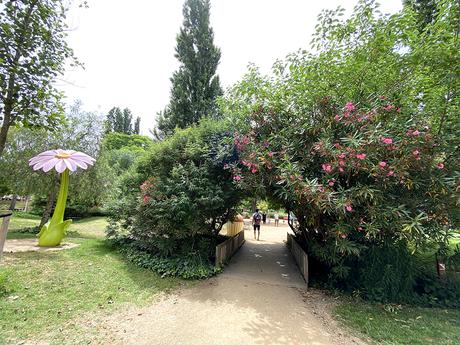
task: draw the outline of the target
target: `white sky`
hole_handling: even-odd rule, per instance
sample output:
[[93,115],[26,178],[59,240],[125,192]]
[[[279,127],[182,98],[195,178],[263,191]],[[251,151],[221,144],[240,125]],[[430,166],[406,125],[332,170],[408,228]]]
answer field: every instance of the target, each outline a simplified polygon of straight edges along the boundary
[[[112,106],[129,107],[135,116],[141,116],[141,134],[148,134],[148,129],[154,127],[157,112],[163,109],[169,100],[170,78],[179,65],[174,57],[175,39],[182,22],[182,0],[89,0],[89,9],[73,9],[69,15],[69,24],[73,30],[69,34],[69,42],[79,60],[85,64],[85,69],[69,69],[58,87],[66,93],[68,103],[81,98],[86,110],[106,113]],[[222,86],[226,88],[241,79],[247,68],[248,63],[255,63],[264,73],[268,73],[275,60],[301,48],[308,48],[318,14],[325,8],[332,9],[340,5],[349,13],[355,4],[356,0],[211,0],[211,22],[215,36],[215,44],[221,48],[222,55],[218,71]],[[401,0],[381,0],[381,12],[394,13],[402,7]]]

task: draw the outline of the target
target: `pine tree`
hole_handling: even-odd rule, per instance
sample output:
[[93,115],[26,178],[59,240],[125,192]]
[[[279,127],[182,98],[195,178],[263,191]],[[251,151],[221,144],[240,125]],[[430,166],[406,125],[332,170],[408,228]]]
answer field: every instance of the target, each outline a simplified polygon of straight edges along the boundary
[[203,117],[214,117],[219,114],[215,102],[217,97],[222,94],[219,79],[216,73],[221,54],[220,49],[214,45],[214,34],[209,22],[210,10],[210,0],[186,0],[183,9],[184,18],[183,25],[176,39],[177,43],[175,57],[180,61],[180,67],[173,75],[171,79],[172,85],[170,102],[163,112],[158,113],[158,126],[155,132],[158,138],[172,134],[176,127],[185,128],[198,122]]

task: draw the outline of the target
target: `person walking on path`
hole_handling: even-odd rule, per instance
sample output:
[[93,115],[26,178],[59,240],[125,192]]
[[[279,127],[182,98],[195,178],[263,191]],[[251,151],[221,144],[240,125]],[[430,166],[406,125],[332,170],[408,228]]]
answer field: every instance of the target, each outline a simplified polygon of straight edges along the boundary
[[256,239],[256,229],[257,231],[257,240],[259,240],[260,234],[260,229],[262,217],[262,215],[259,211],[259,209],[256,209],[256,211],[253,215],[252,218],[252,222],[254,230],[254,239]]
[[279,215],[277,211],[274,215],[275,225],[275,227],[278,227],[279,225]]

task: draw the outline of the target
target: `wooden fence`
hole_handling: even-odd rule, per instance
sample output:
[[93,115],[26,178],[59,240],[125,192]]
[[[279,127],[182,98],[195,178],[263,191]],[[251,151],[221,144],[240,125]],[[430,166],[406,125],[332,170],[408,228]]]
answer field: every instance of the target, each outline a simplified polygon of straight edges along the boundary
[[241,246],[244,242],[244,231],[240,231],[239,233],[233,236],[228,238],[227,240],[220,244],[216,246],[215,259],[215,267],[221,267],[230,260],[230,259]]
[[308,287],[308,256],[305,252],[297,242],[292,234],[288,233],[287,234],[287,245],[296,262],[297,265]]

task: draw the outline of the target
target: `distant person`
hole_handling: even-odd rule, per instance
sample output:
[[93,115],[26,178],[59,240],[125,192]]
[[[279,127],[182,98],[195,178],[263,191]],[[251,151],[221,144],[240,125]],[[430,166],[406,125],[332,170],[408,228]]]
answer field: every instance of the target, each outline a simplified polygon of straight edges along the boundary
[[279,214],[276,212],[274,215],[275,227],[278,227],[279,225]]
[[265,213],[262,214],[263,223],[266,224],[267,214]]
[[259,211],[259,209],[256,209],[256,211],[253,215],[252,218],[252,222],[254,230],[254,239],[256,239],[256,229],[257,231],[257,240],[259,240],[260,234],[260,228],[262,219],[262,215]]

